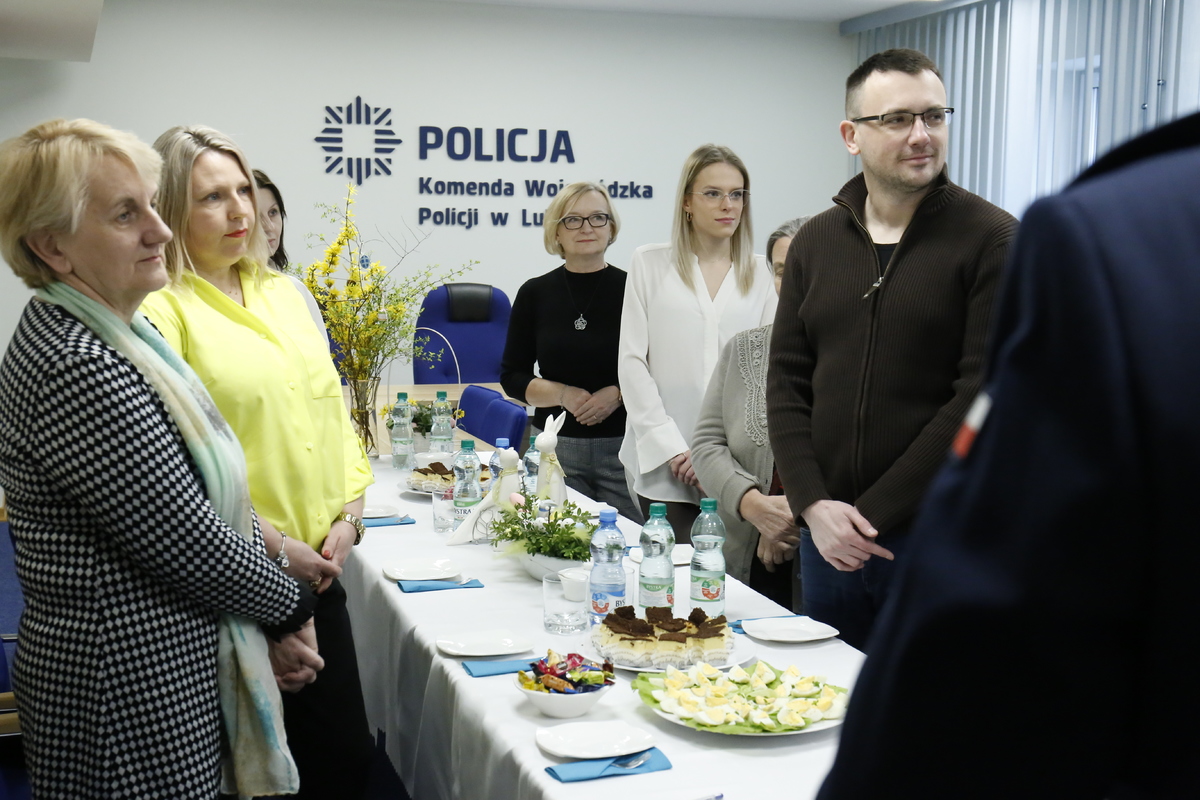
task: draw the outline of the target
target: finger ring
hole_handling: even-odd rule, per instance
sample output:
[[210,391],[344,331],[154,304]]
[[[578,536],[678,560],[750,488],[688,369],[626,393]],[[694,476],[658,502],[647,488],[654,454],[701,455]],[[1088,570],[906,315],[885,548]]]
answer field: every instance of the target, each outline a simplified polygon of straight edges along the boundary
[[321,585],[321,579],[316,579],[318,580],[313,580],[309,582],[310,588],[315,591]]

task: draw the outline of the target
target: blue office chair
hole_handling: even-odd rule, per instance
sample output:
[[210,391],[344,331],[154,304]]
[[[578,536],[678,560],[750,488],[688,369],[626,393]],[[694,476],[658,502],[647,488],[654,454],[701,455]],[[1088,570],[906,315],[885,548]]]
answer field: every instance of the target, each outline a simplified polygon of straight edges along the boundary
[[508,438],[511,447],[519,451],[524,438],[528,423],[528,415],[525,407],[501,397],[492,401],[488,406],[484,416],[482,430],[475,435],[494,446],[498,438]]
[[499,383],[500,365],[506,338],[511,306],[509,299],[501,290],[489,285],[469,283],[455,283],[441,285],[426,296],[417,320],[417,336],[429,338],[421,347],[434,354],[441,350],[441,358],[426,359],[415,357],[413,361],[414,382],[419,384],[442,383]]
[[481,432],[485,423],[486,413],[493,400],[502,399],[502,394],[490,388],[474,385],[465,386],[457,407],[463,412],[463,416],[457,423],[459,428],[477,437],[482,437]]

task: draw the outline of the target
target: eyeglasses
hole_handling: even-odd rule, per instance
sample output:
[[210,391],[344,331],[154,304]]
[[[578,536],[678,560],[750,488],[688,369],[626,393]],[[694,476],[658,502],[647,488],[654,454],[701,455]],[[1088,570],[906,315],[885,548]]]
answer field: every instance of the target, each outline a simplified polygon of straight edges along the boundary
[[611,218],[610,214],[600,213],[596,213],[586,217],[573,215],[564,217],[558,221],[568,230],[574,230],[582,228],[585,219],[593,229],[603,228],[608,225]]
[[878,115],[859,117],[850,121],[855,123],[871,121],[878,121],[884,130],[895,132],[909,131],[917,118],[921,118],[927,130],[934,130],[942,128],[949,123],[951,116],[954,112],[955,108],[933,108],[920,113],[904,111],[894,112]]
[[700,192],[691,192],[690,194],[701,196],[708,202],[714,204],[720,203],[722,199],[728,197],[731,203],[737,204],[742,203],[748,200],[750,194],[749,190],[738,189],[727,193],[724,193],[714,189],[710,189]]

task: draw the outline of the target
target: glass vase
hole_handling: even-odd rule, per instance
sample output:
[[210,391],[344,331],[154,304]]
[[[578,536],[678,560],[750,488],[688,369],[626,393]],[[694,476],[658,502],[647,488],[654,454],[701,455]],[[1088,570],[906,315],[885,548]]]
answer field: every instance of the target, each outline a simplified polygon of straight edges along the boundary
[[379,458],[377,431],[376,396],[380,380],[379,376],[365,379],[346,379],[350,392],[351,418],[355,430],[369,458]]

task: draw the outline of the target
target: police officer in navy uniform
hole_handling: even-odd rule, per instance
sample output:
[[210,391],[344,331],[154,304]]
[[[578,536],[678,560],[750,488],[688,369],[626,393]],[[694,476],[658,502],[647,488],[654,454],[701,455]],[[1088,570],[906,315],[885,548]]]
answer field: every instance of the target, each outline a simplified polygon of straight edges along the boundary
[[836,761],[819,796],[823,798],[1200,798],[1200,575],[1200,262],[1200,114],[1159,129],[1110,153],[1061,194],[1032,205],[1022,223],[998,315],[985,386],[917,520],[910,559],[882,616],[852,698]]

